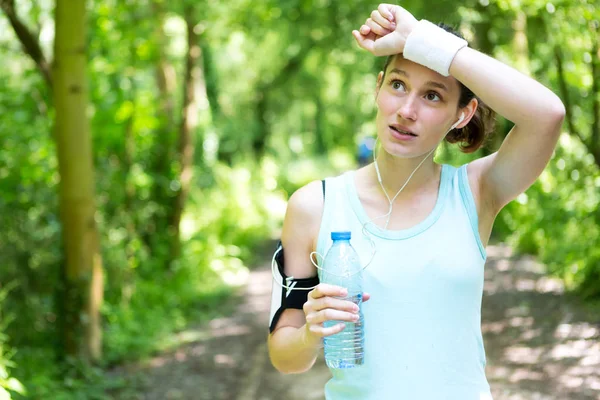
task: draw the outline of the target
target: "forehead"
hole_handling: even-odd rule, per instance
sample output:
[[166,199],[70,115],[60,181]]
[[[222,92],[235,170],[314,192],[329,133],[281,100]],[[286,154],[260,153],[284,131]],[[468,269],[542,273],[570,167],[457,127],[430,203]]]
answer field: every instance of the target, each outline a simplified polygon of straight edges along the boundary
[[415,84],[424,84],[430,82],[436,82],[442,84],[448,88],[449,92],[459,92],[459,83],[454,77],[450,76],[446,77],[426,67],[406,59],[400,54],[399,54],[394,57],[387,67],[385,72],[386,76],[396,70],[402,71],[401,75],[405,75],[409,80]]

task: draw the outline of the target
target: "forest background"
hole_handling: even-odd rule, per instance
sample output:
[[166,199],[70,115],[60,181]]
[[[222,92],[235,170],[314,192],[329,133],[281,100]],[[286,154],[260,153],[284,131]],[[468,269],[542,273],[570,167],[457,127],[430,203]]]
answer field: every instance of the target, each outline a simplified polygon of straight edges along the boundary
[[[170,335],[193,322],[229,313],[228,299],[279,232],[288,197],[300,186],[356,166],[357,144],[375,134],[373,89],[384,60],[360,50],[351,35],[378,4],[366,1],[302,0],[165,1],[161,0],[0,0],[0,398],[101,399],[124,383],[105,373],[112,367],[176,345]],[[559,145],[541,179],[499,214],[492,239],[510,244],[517,252],[535,254],[567,288],[592,306],[600,304],[600,9],[593,0],[467,0],[460,2],[406,0],[401,4],[420,18],[449,23],[461,29],[473,46],[542,81],[561,97],[568,111]],[[487,148],[468,156],[453,147],[443,145],[435,160],[458,165],[496,150],[512,124],[499,118],[496,135]]]

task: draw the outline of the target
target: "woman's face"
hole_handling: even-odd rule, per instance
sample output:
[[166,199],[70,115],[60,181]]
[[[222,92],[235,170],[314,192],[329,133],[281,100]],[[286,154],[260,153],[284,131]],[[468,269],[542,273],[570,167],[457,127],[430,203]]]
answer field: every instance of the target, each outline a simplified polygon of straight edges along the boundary
[[406,158],[418,157],[429,152],[441,142],[450,128],[459,118],[458,102],[460,97],[460,89],[459,84],[454,77],[445,77],[425,67],[405,59],[400,55],[394,58],[387,68],[385,76],[379,75],[376,102],[378,109],[376,121],[378,137],[383,146],[388,153],[394,156]]

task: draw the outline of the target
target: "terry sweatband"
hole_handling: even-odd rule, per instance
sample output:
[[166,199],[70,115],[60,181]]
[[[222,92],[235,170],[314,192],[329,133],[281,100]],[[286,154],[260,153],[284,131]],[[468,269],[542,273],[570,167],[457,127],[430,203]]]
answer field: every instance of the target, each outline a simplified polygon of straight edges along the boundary
[[422,65],[439,73],[444,76],[449,76],[449,68],[455,56],[459,50],[468,45],[466,41],[426,20],[421,20],[409,35],[406,41],[403,54],[404,58]]
[[[306,288],[311,288],[319,284],[319,280],[318,276],[302,279],[298,279],[291,277],[287,277],[284,272],[284,254],[283,247],[280,240],[278,244],[274,257],[277,265],[277,277],[274,276],[272,290],[270,321],[270,332],[273,332],[281,315],[285,309],[303,309],[303,305],[307,301],[309,289]],[[288,288],[283,287],[277,282],[283,282]],[[301,288],[305,290],[297,290]]]

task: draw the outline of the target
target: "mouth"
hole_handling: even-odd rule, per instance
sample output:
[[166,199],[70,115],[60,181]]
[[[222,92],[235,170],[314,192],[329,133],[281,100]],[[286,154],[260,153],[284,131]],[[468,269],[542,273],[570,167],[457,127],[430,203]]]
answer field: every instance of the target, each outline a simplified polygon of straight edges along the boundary
[[397,132],[402,135],[407,135],[409,136],[415,137],[419,136],[415,134],[414,133],[396,126],[390,125],[389,128]]

